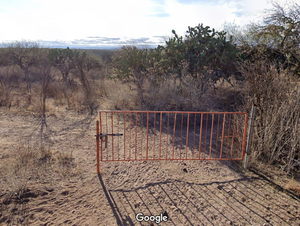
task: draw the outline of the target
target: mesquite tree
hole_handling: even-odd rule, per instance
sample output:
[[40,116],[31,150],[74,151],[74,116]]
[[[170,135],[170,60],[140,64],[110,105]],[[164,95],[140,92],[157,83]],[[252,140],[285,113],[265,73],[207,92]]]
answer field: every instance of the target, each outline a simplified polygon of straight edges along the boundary
[[148,49],[140,49],[134,46],[125,46],[113,57],[113,64],[115,71],[116,78],[129,82],[129,81],[133,82],[136,86],[137,90],[137,95],[139,99],[139,104],[142,105],[144,101],[143,94],[143,85],[145,78],[145,74],[147,70],[149,64],[147,56],[148,56]]
[[271,61],[276,64],[278,71],[280,67],[290,70],[295,75],[300,76],[300,5],[296,3],[290,4],[283,6],[275,2],[272,8],[267,11],[265,16],[263,22],[252,25],[248,36],[250,36],[254,45],[247,43],[240,47],[242,60],[253,62],[263,60]]
[[[71,75],[79,78],[81,84],[83,88],[85,95],[85,99],[90,109],[91,114],[93,114],[93,109],[94,109],[90,84],[88,76],[88,72],[93,69],[100,69],[102,65],[99,61],[89,55],[85,52],[70,49],[66,48],[67,49],[53,49],[49,50],[49,58],[53,66],[57,68],[61,72],[64,83],[67,89]],[[68,99],[65,88],[64,93],[66,99]]]
[[49,58],[53,66],[55,67],[61,72],[63,80],[65,83],[66,85],[68,80],[70,71],[75,68],[75,51],[70,49],[69,48],[69,47],[65,49],[50,49],[49,52]]
[[94,103],[92,99],[92,92],[88,76],[88,72],[94,69],[99,69],[102,67],[101,63],[97,60],[91,57],[85,52],[74,51],[74,63],[75,67],[74,69],[74,73],[80,80],[82,86],[84,90],[86,96],[86,100],[90,110],[90,113],[92,116],[94,108]]
[[35,78],[33,77],[34,73],[30,72],[31,68],[38,66],[39,62],[39,58],[43,50],[40,47],[38,43],[29,41],[16,41],[16,42],[5,44],[4,45],[5,48],[3,52],[4,56],[1,61],[2,61],[1,64],[4,65],[9,66],[16,65],[20,67],[24,73],[24,77],[23,81],[26,83],[27,91],[27,95],[29,104],[31,103],[32,93],[31,86],[32,88],[32,83],[34,82]]

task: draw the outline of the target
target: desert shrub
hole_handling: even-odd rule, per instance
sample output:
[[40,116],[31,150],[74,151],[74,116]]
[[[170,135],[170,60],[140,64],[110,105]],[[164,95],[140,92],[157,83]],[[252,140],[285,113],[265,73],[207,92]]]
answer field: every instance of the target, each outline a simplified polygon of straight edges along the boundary
[[11,195],[17,197],[21,197],[24,192],[26,191],[29,180],[33,177],[36,164],[36,157],[37,153],[36,150],[29,146],[24,145],[24,146],[19,147],[17,151],[14,153],[12,162],[11,163],[9,167],[8,165],[7,173],[5,178],[7,182],[6,186],[7,186],[9,190]]
[[12,104],[14,98],[14,94],[13,92],[14,90],[19,88],[20,72],[17,67],[7,66],[5,67],[0,68],[0,106],[5,106],[10,107]]
[[257,62],[241,64],[239,69],[246,79],[245,100],[245,107],[248,112],[253,103],[256,107],[256,117],[254,123],[254,130],[251,148],[255,159],[271,164],[275,164],[288,173],[299,171],[300,167],[300,132],[299,128],[300,124],[300,96],[299,81],[286,71],[278,71],[270,62],[262,61]]
[[98,86],[98,91],[100,91],[102,87],[103,88],[103,92],[101,96],[100,105],[100,109],[131,110],[139,110],[138,103],[136,100],[136,94],[135,85],[132,83],[124,83],[121,81],[113,79],[104,79]]
[[76,166],[74,159],[72,155],[72,151],[64,152],[66,151],[62,151],[57,154],[56,158],[58,169],[59,174],[63,177],[68,177],[76,175],[78,175],[78,169]]
[[16,199],[21,200],[23,195],[32,184],[37,182],[44,181],[55,180],[58,178],[78,176],[80,173],[76,163],[72,155],[72,151],[64,151],[64,150],[53,152],[50,146],[45,145],[37,148],[38,145],[32,145],[36,142],[29,142],[19,146],[15,151],[13,151],[9,159],[9,163],[4,166],[1,166],[2,173],[0,175],[4,177],[5,183],[2,188],[6,191],[6,199]]
[[197,97],[192,93],[193,89],[188,80],[182,87],[178,88],[178,84],[172,76],[159,84],[155,85],[150,83],[146,83],[145,86],[146,93],[145,94],[145,101],[143,107],[144,110],[167,110],[171,111],[178,110],[194,110],[198,109],[197,101]]
[[11,104],[11,100],[12,88],[5,83],[6,82],[0,81],[0,106],[10,106]]

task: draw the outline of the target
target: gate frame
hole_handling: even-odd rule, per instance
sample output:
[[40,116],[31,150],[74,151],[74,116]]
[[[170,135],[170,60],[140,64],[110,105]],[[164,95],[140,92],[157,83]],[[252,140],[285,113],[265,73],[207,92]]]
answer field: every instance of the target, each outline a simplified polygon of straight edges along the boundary
[[[248,157],[251,153],[250,148],[252,132],[253,124],[255,113],[255,108],[253,104],[252,107],[250,119],[250,124],[248,130],[248,135],[247,137],[248,118],[248,114],[245,112],[200,112],[178,111],[136,111],[138,110],[133,111],[129,111],[105,110],[101,110],[99,111],[100,119],[101,121],[101,112],[107,112],[134,113],[176,113],[203,114],[211,114],[215,113],[220,114],[232,114],[236,113],[241,114],[245,114],[245,121],[243,138],[242,149],[242,159],[238,161],[243,161],[244,159],[244,168],[247,169],[248,165]],[[97,173],[100,174],[100,148],[103,149],[103,142],[107,142],[107,135],[117,136],[124,135],[122,134],[106,134],[105,136],[105,140],[102,139],[103,135],[102,134],[102,128],[100,128],[99,120],[97,120],[96,123],[96,141],[97,151],[96,155],[97,167]],[[155,160],[149,159],[145,160],[146,161],[153,161]],[[102,150],[101,152],[101,160],[102,158]],[[129,161],[135,161],[133,160],[126,160]],[[221,160],[217,160],[215,161],[219,161]],[[148,127],[148,122],[147,125]]]

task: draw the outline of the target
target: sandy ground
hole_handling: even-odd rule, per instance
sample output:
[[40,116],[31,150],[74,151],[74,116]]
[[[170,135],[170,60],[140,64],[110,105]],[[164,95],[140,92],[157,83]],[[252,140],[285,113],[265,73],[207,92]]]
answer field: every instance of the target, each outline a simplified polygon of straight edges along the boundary
[[9,166],[13,157],[18,154],[18,146],[38,138],[35,134],[39,129],[39,118],[32,116],[21,116],[6,110],[0,109],[0,202],[0,225],[158,225],[155,221],[141,222],[136,219],[136,214],[141,213],[145,216],[157,216],[163,214],[168,217],[168,221],[159,223],[159,225],[300,225],[300,198],[282,189],[264,176],[254,171],[244,171],[239,163],[212,161],[175,161],[101,162],[101,175],[96,174],[96,150],[95,131],[97,118],[78,114],[58,111],[47,119],[47,143],[54,155],[60,153],[72,153],[76,170],[69,168],[70,174],[45,167],[44,171],[38,179],[30,179],[24,194],[18,198],[11,193],[8,181],[10,172],[6,170]]

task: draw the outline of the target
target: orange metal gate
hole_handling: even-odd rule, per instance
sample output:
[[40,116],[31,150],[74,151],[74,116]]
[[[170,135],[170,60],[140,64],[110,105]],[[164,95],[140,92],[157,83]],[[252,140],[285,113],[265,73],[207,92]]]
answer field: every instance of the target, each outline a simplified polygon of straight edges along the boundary
[[246,145],[247,125],[248,118],[247,113],[235,112],[196,112],[164,111],[100,111],[97,123],[97,172],[100,173],[100,165],[99,161],[121,161],[174,160],[243,160]]

